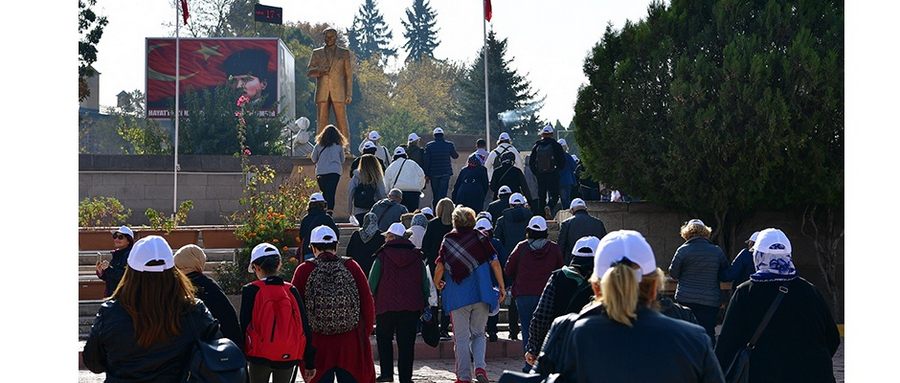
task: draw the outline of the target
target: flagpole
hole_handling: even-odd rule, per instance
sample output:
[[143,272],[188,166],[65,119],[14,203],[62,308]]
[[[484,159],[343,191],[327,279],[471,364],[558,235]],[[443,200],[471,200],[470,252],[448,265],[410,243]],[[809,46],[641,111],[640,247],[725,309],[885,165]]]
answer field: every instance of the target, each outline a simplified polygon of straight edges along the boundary
[[488,89],[489,85],[488,80],[488,58],[487,51],[488,47],[487,42],[486,28],[487,20],[487,11],[484,2],[489,0],[483,0],[483,17],[482,21],[483,25],[483,48],[484,60],[485,96],[485,114],[486,136],[487,150],[491,149],[490,127],[489,122],[489,96]]
[[176,0],[175,4],[176,10],[176,52],[175,75],[175,116],[174,153],[174,176],[173,199],[173,211],[172,215],[173,219],[177,211],[177,192],[178,170],[178,147],[179,143],[178,139],[179,133],[179,98],[180,88],[179,84],[180,76],[180,38],[179,33],[181,4]]

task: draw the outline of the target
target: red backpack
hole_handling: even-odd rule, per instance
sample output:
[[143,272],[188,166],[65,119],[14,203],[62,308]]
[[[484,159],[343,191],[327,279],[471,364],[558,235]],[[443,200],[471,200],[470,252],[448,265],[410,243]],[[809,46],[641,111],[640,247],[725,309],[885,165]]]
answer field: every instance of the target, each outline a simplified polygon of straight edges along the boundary
[[262,279],[253,282],[259,289],[255,297],[251,321],[246,330],[246,356],[251,357],[257,357],[272,361],[297,361],[302,360],[306,340],[298,304],[294,296],[291,292],[292,284],[285,282],[281,285],[266,285]]

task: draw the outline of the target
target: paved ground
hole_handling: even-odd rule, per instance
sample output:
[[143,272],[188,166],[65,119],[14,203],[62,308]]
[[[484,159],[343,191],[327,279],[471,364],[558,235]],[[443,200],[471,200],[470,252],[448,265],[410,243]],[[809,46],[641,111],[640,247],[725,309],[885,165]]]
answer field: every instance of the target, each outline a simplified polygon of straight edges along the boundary
[[[444,359],[442,360],[417,360],[414,364],[413,380],[418,383],[452,383],[455,379],[455,375],[453,372],[455,362],[451,359]],[[503,370],[517,370],[522,367],[522,359],[503,358],[505,359],[498,359],[488,360],[488,373],[491,381],[495,381],[499,377]],[[834,372],[837,383],[844,383],[844,347],[842,343],[834,358]],[[103,382],[104,374],[94,374],[88,371],[79,371],[79,383],[98,383]],[[398,375],[395,367],[395,382],[399,382]],[[375,367],[377,373],[380,370],[376,362]]]

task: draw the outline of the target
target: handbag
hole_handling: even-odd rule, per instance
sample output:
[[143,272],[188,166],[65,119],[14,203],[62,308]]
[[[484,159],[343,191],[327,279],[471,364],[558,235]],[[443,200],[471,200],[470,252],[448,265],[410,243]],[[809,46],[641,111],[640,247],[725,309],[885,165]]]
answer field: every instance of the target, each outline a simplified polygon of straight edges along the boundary
[[188,317],[187,322],[194,336],[194,344],[186,373],[185,382],[244,383],[247,379],[247,361],[242,351],[234,342],[227,338],[221,338],[208,342],[201,339],[194,328],[192,319]]
[[440,342],[440,333],[439,328],[437,307],[433,306],[425,308],[421,317],[420,316],[421,326],[421,333],[423,341],[428,345],[432,347],[437,347]]
[[749,383],[750,360],[751,354],[754,349],[759,338],[771,319],[784,297],[789,291],[786,286],[782,285],[779,288],[779,292],[762,319],[754,334],[746,346],[739,351],[734,357],[727,369],[725,375],[725,381],[728,383]]

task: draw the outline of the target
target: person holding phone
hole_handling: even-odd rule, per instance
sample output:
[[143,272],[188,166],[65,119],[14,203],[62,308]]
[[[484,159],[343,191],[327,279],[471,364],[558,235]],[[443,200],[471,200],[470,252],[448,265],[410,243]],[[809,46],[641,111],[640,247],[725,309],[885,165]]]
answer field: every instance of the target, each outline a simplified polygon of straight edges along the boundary
[[128,227],[123,225],[112,233],[113,244],[114,248],[111,261],[98,257],[96,265],[96,275],[105,282],[104,298],[111,296],[117,287],[124,273],[128,257],[134,243],[134,232]]

